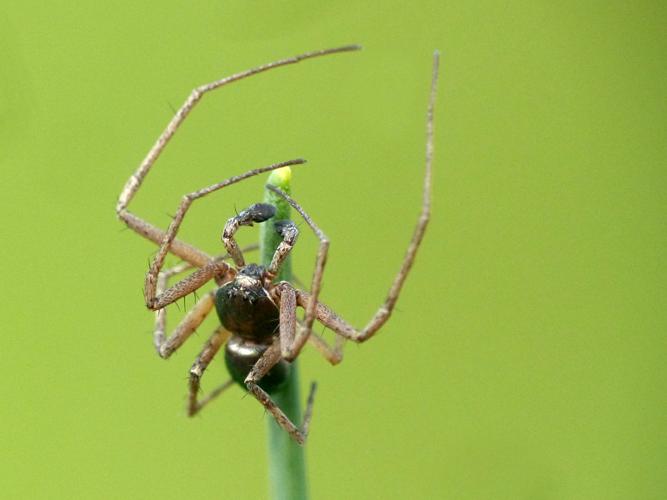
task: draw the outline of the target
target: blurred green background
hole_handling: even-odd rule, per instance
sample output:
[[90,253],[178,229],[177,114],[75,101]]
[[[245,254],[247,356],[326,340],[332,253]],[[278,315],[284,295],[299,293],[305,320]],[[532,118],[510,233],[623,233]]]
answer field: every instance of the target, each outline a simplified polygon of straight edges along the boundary
[[[345,362],[332,368],[310,348],[301,358],[302,384],[316,378],[320,385],[307,453],[313,499],[424,498],[485,499],[655,499],[667,497],[665,187],[667,160],[667,9],[663,2],[264,2],[235,0],[223,2],[12,2],[0,7],[0,147],[3,262],[1,371],[0,490],[4,498],[264,498],[266,494],[265,415],[260,406],[235,387],[193,421],[184,416],[187,371],[215,323],[210,322],[167,363],[156,356],[151,343],[152,316],[143,305],[141,288],[153,246],[122,227],[113,210],[120,189],[193,87],[246,68],[313,49],[360,42],[364,51],[306,62],[240,82],[206,97],[171,143],[130,208],[153,223],[166,226],[182,194],[252,168],[303,155],[310,163],[294,171],[294,193],[332,240],[322,299],[355,324],[363,325],[383,298],[404,253],[419,209],[424,150],[424,120],[433,49],[443,52],[437,123],[433,219],[392,321],[369,344],[347,346]],[[263,179],[253,179],[197,203],[186,220],[181,236],[212,253],[222,251],[219,234],[229,215],[261,198]],[[308,280],[317,243],[305,228],[295,255],[295,273]],[[212,389],[226,376],[220,361],[207,372],[203,389]],[[244,230],[241,242],[256,240],[257,230]]]

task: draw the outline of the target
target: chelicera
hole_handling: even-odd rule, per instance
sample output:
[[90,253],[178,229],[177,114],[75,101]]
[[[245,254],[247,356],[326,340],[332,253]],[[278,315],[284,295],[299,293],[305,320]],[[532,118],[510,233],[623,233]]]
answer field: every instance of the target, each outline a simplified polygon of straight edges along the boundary
[[[316,385],[312,383],[302,423],[297,427],[271,399],[271,393],[283,383],[290,371],[290,363],[298,356],[306,342],[312,343],[330,363],[336,364],[342,360],[342,345],[345,340],[364,342],[373,336],[389,318],[415,258],[430,216],[431,169],[433,146],[433,115],[438,69],[438,53],[434,55],[431,87],[427,118],[426,161],[421,212],[405,256],[384,301],[364,328],[356,329],[318,300],[329,244],[327,237],[298,203],[286,193],[271,184],[266,186],[296,209],[320,241],[309,294],[285,281],[276,281],[280,268],[297,241],[298,229],[294,222],[287,220],[274,221],[275,207],[265,203],[254,204],[228,220],[223,229],[222,238],[227,254],[221,257],[212,256],[175,237],[193,201],[253,176],[281,168],[306,163],[301,159],[290,160],[251,170],[186,195],[182,199],[167,230],[163,230],[134,215],[127,208],[151,168],[182,122],[206,93],[230,83],[274,68],[325,55],[358,50],[359,46],[345,46],[301,55],[267,64],[196,88],[176,113],[120,194],[116,209],[118,216],[130,229],[160,246],[145,277],[144,292],[146,306],[157,313],[153,342],[159,355],[166,359],[183,344],[214,308],[221,322],[205,345],[189,372],[188,414],[192,416],[214,398],[235,382],[249,391],[297,443],[303,444],[307,437]],[[267,267],[245,261],[244,254],[233,237],[239,228],[255,223],[271,224],[282,240]],[[208,365],[224,345],[224,358],[232,379],[199,400],[198,396],[201,378]],[[166,306],[198,290],[213,280],[219,287],[203,294],[167,338],[166,331]],[[336,334],[335,346],[330,346],[311,329],[316,320]],[[168,252],[184,261],[172,269],[163,269]],[[169,287],[168,280],[190,268],[196,268],[191,274]],[[302,322],[297,317],[297,307],[305,310]]]

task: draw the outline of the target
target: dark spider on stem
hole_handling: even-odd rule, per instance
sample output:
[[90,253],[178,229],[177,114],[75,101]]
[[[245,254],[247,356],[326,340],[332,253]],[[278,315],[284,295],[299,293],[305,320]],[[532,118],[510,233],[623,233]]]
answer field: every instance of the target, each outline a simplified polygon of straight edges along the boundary
[[[228,220],[221,236],[228,255],[215,258],[175,237],[189,208],[194,201],[222,188],[259,174],[280,168],[305,163],[303,159],[295,159],[252,170],[184,196],[167,230],[163,231],[126,210],[154,163],[182,122],[205,93],[235,81],[278,67],[329,54],[358,50],[358,45],[313,52],[267,64],[196,88],[176,113],[120,194],[116,209],[117,215],[129,228],[160,246],[145,278],[144,294],[147,307],[156,312],[154,343],[159,356],[167,358],[185,342],[215,306],[221,323],[209,339],[190,370],[188,414],[193,416],[206,404],[235,382],[246,388],[271,414],[299,445],[306,441],[316,385],[312,384],[301,427],[297,427],[271,399],[270,393],[286,380],[292,360],[296,358],[307,341],[312,342],[330,363],[336,364],[342,360],[342,340],[363,342],[373,336],[389,318],[414,260],[429,220],[431,172],[433,145],[433,111],[436,91],[439,56],[435,52],[427,120],[426,162],[421,213],[404,259],[385,300],[365,327],[358,331],[318,300],[329,241],[300,205],[276,186],[266,186],[285,200],[301,215],[320,241],[310,294],[284,281],[273,283],[281,266],[296,242],[298,230],[293,221],[274,221],[274,227],[282,239],[268,267],[246,263],[234,236],[239,227],[267,221],[275,215],[275,208],[268,204],[255,204]],[[199,289],[213,279],[219,288],[202,296],[167,339],[166,333],[166,306]],[[197,399],[201,377],[209,363],[224,344],[225,361],[232,378],[201,400]],[[315,319],[334,332],[338,338],[333,348],[311,331]],[[162,270],[168,252],[178,256],[185,263],[170,269]],[[167,280],[191,267],[198,269],[169,288]],[[296,320],[297,306],[306,310],[303,322]],[[225,263],[224,258],[231,258],[234,265]]]

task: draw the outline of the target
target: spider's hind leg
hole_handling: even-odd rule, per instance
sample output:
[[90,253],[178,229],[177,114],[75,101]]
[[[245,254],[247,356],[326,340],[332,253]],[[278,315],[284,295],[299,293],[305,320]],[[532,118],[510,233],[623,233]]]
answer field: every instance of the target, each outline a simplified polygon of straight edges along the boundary
[[343,357],[343,346],[346,339],[342,336],[336,335],[334,347],[329,346],[320,335],[315,335],[312,331],[308,332],[304,322],[297,320],[296,313],[299,292],[288,282],[283,281],[276,285],[275,290],[279,298],[280,306],[280,331],[279,335],[282,358],[288,360],[293,359],[301,350],[307,340],[333,365],[340,363]]
[[192,366],[189,373],[189,387],[188,410],[188,415],[193,416],[197,413],[208,403],[229,387],[234,383],[232,378],[212,391],[201,400],[198,401],[197,397],[199,390],[201,377],[212,359],[229,338],[231,334],[220,325],[210,338]]
[[281,360],[280,350],[280,346],[279,342],[274,342],[264,353],[255,364],[245,380],[245,383],[248,390],[265,408],[273,417],[283,430],[285,430],[297,444],[303,445],[307,439],[316,389],[316,383],[312,382],[309,394],[301,428],[297,427],[272,399],[267,392],[257,384],[267,372]]
[[[313,332],[308,337],[308,342],[312,344],[330,364],[335,366],[343,360],[343,349],[346,339],[339,335],[335,335],[334,346],[330,346],[324,339],[323,337]],[[299,328],[304,328],[301,324]]]

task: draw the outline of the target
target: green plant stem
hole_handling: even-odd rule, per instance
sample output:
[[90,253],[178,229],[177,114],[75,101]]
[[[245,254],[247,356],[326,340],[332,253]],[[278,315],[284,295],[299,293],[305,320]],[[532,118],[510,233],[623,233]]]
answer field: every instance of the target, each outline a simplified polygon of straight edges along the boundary
[[[268,418],[268,453],[270,498],[274,500],[307,500],[308,494],[307,488],[304,449],[292,440],[290,436],[272,418]],[[270,393],[275,402],[295,424],[299,425],[301,421],[300,393],[297,360],[292,363],[288,381],[278,390]],[[263,266],[269,266],[275,249],[281,240],[271,221],[260,225],[260,252]],[[285,200],[269,190],[265,190],[264,201],[277,207],[274,220],[290,219],[290,206]],[[290,193],[291,170],[287,167],[271,172],[267,183],[278,187],[285,192]],[[278,276],[279,280],[291,281],[291,259],[289,255],[283,264]]]

